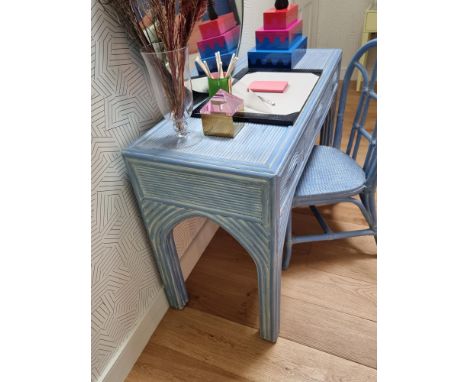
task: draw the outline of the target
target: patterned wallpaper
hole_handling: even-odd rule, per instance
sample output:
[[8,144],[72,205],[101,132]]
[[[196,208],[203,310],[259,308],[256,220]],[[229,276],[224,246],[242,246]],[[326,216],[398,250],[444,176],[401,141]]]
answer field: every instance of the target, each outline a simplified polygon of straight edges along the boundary
[[[92,265],[92,380],[97,381],[114,356],[150,306],[161,286],[145,230],[126,173],[120,150],[133,141],[160,119],[159,113],[153,99],[144,65],[136,46],[129,44],[124,31],[96,0],[92,0],[92,50],[91,54],[92,70],[92,122],[91,126],[92,142]],[[182,255],[201,227],[204,220],[195,218],[183,222],[176,227],[174,234],[178,253]]]

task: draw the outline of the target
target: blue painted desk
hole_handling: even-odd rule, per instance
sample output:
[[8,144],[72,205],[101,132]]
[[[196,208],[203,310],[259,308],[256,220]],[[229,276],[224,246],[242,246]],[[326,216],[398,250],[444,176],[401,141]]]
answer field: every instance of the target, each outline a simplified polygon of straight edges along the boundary
[[[170,306],[179,309],[184,308],[188,298],[172,234],[173,227],[182,220],[195,216],[207,217],[217,223],[234,237],[250,255],[256,265],[258,278],[260,320],[260,337],[275,343],[279,333],[280,297],[282,252],[288,218],[295,189],[322,125],[327,124],[327,116],[336,96],[341,62],[341,49],[314,49],[308,51],[296,68],[324,70],[295,124],[289,127],[247,124],[234,139],[206,137],[195,146],[181,149],[163,149],[160,143],[174,133],[170,124],[163,120],[123,152],[128,172],[148,233]],[[201,119],[190,119],[190,128],[202,132]],[[238,70],[246,66],[246,60],[242,60]],[[322,140],[328,141],[327,134],[322,134]]]

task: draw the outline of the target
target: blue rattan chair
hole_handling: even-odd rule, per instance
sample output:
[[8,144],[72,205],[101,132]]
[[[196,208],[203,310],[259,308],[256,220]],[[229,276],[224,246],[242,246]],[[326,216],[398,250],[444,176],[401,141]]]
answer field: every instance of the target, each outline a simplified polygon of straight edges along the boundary
[[[334,131],[328,131],[326,136],[333,137],[333,146],[318,145],[313,150],[300,181],[297,187],[292,207],[309,207],[323,230],[324,234],[318,234],[292,237],[292,213],[289,219],[283,259],[283,269],[287,269],[291,258],[292,245],[298,243],[348,238],[356,236],[373,235],[377,241],[377,221],[375,201],[375,194],[377,183],[377,124],[370,133],[364,129],[370,102],[377,101],[377,94],[375,89],[377,72],[377,62],[369,75],[367,71],[359,62],[360,58],[370,50],[377,48],[377,40],[374,39],[362,46],[354,55],[346,71],[341,90],[336,123]],[[335,204],[344,202],[352,203],[359,207],[369,225],[368,229],[338,232],[333,232],[315,206]],[[349,83],[355,69],[359,70],[363,77],[363,89],[359,99],[348,142],[345,153],[340,150],[343,131],[343,120],[348,93]],[[356,160],[361,145],[362,137],[369,142],[363,166],[359,165]]]

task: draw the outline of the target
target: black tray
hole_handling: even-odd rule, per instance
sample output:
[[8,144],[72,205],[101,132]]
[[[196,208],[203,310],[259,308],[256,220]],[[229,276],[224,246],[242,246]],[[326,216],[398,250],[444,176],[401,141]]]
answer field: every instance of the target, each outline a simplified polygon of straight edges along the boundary
[[[233,117],[234,122],[242,122],[286,126],[293,125],[302,110],[301,111],[285,115],[269,114],[242,112],[238,112]],[[284,69],[262,68],[245,68],[233,76],[233,83],[245,76],[248,73],[261,71],[262,72],[287,72],[308,73],[312,73],[320,76],[322,74],[322,70],[306,69]],[[201,118],[200,109],[207,103],[209,99],[205,94],[194,92],[194,101],[199,100],[193,104],[198,104],[192,113],[192,117]],[[306,104],[310,95],[309,96],[304,104]],[[315,87],[311,89],[311,94]],[[204,101],[202,97],[206,97]]]

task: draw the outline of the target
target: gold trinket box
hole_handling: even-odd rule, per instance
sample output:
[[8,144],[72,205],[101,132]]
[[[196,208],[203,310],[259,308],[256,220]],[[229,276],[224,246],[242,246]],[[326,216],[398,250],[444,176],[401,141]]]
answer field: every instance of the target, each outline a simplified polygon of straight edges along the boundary
[[229,137],[231,138],[235,137],[242,128],[244,123],[234,122],[233,117],[236,112],[244,110],[244,104],[243,100],[221,89],[202,107],[200,111],[204,134],[211,136]]

